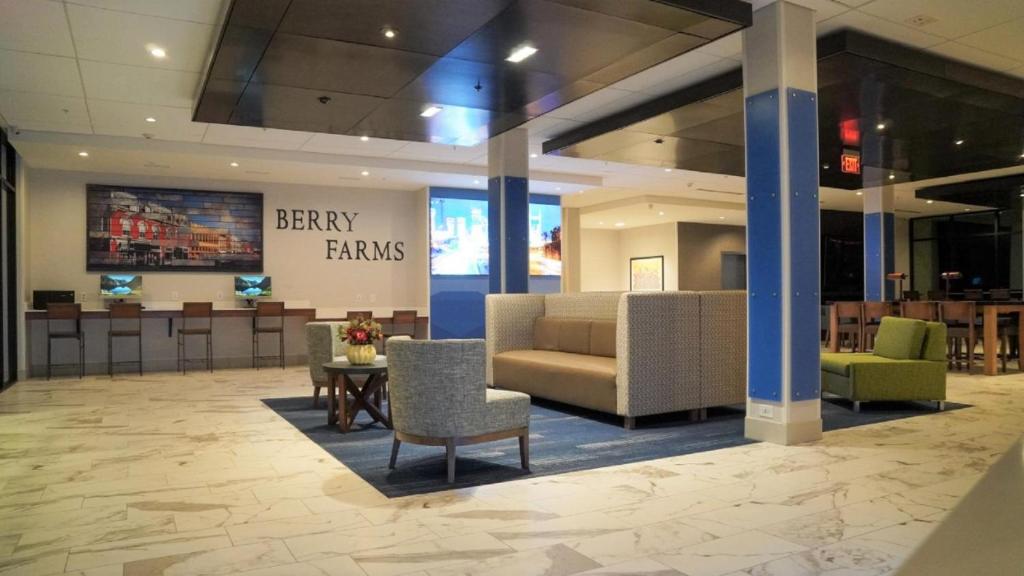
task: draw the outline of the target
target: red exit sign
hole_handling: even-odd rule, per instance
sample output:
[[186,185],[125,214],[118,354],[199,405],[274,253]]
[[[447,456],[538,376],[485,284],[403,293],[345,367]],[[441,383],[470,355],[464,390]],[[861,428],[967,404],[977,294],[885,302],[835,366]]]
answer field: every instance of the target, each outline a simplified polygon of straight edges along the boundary
[[841,172],[848,174],[861,174],[861,165],[860,156],[857,154],[844,154],[841,155]]

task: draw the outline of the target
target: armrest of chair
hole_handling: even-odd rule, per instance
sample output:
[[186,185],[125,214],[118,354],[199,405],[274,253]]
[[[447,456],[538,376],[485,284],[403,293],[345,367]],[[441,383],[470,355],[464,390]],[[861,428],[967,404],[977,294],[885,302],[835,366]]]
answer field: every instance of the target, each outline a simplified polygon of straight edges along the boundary
[[493,384],[492,360],[495,355],[509,350],[533,349],[533,331],[535,319],[545,314],[544,294],[492,294],[486,296],[485,303],[486,312],[485,327],[486,353],[486,381],[489,386]]
[[626,293],[621,296],[618,311],[616,347],[617,363],[617,413],[626,416],[635,416],[701,408],[700,345],[700,298],[696,292],[660,292],[655,293]]
[[322,367],[324,363],[333,361],[334,357],[344,354],[347,345],[343,343],[337,335],[337,330],[341,327],[346,326],[349,322],[308,322],[305,327],[308,360],[310,375],[313,382],[323,385],[327,385],[328,379]]

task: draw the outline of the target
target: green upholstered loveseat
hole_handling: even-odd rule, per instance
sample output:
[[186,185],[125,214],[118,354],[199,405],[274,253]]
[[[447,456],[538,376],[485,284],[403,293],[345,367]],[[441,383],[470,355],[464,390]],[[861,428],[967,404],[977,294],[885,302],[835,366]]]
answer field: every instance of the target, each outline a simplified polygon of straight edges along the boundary
[[854,410],[859,411],[861,401],[935,401],[942,410],[946,396],[946,326],[942,323],[892,317],[883,317],[878,332],[873,353],[835,353],[823,352],[821,358],[821,375],[822,391],[846,398],[854,402]]

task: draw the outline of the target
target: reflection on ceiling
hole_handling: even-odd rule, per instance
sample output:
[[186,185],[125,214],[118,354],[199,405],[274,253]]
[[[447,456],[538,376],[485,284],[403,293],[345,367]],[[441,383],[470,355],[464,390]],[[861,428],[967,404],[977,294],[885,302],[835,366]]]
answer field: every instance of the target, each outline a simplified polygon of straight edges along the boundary
[[735,0],[431,0],[233,0],[194,115],[195,121],[471,146],[653,66],[750,25],[751,5]]
[[[851,31],[844,31],[819,39],[819,131],[822,186],[856,190],[873,185],[922,180],[1014,166],[1024,161],[1024,81]],[[739,69],[583,126],[544,143],[544,153],[735,175],[744,174],[742,79]]]

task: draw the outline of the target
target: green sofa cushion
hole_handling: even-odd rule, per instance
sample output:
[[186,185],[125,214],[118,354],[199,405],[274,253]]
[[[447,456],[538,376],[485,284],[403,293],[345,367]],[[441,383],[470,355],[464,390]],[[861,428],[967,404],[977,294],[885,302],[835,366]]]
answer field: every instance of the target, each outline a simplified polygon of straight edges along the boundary
[[927,322],[925,341],[923,347],[922,359],[932,361],[937,361],[942,362],[946,361],[947,345],[947,324],[939,322]]
[[882,318],[875,342],[874,355],[897,360],[911,360],[920,359],[927,330],[926,321],[886,316]]
[[850,372],[850,365],[855,362],[870,361],[877,361],[878,357],[871,353],[865,353],[821,352],[821,371],[844,376],[848,376]]

